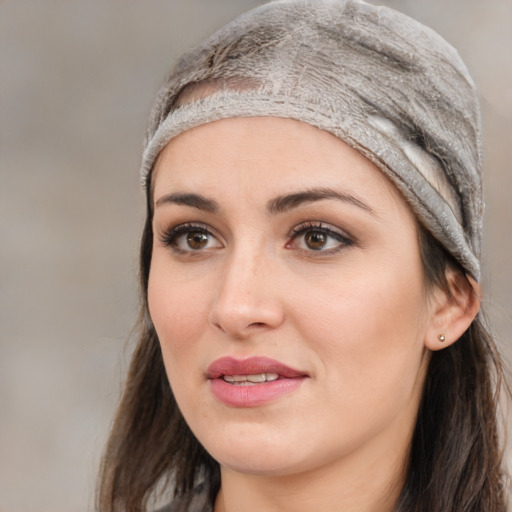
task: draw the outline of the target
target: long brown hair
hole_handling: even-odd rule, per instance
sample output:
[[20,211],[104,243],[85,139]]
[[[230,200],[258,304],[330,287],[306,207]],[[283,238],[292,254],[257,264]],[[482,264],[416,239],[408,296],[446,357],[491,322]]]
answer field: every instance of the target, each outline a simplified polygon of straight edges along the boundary
[[[481,311],[468,330],[456,343],[445,349],[432,353],[410,452],[406,481],[396,506],[396,512],[505,512],[508,493],[508,483],[502,463],[503,449],[499,434],[498,413],[499,392],[504,386],[502,362]],[[182,495],[191,489],[202,479],[209,488],[212,503],[220,485],[219,465],[204,449],[189,429],[175,402],[165,371],[159,343],[148,313],[147,290],[153,243],[151,191],[148,186],[147,199],[147,217],[141,242],[140,259],[141,313],[138,325],[140,336],[132,358],[123,395],[113,425],[103,460],[99,479],[97,505],[100,512],[143,512],[159,489],[165,489],[171,495]],[[443,288],[449,294],[446,272],[450,268],[463,272],[452,258],[427,231],[419,227],[421,253],[427,286]]]

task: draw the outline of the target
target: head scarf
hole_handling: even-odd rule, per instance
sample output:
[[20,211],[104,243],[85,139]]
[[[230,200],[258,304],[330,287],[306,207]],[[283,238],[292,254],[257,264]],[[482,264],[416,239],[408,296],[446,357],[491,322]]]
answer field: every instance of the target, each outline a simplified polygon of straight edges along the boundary
[[[150,116],[141,170],[142,182],[148,186],[156,157],[171,139],[186,130],[216,120],[237,117],[272,116],[296,119],[333,134],[356,149],[380,168],[401,192],[421,223],[474,279],[479,279],[482,217],[480,110],[474,84],[456,50],[435,32],[407,16],[386,7],[378,7],[359,0],[278,0],[254,9],[225,26],[199,46],[183,56],[160,91]],[[190,102],[186,100],[187,92],[197,91]]]

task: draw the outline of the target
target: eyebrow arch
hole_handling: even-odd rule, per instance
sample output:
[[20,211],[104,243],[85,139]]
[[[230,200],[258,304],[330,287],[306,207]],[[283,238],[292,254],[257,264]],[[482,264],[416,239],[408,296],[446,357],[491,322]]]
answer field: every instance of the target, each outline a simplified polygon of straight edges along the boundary
[[155,203],[155,207],[158,207],[164,204],[172,204],[185,205],[212,213],[216,212],[220,209],[218,203],[212,199],[207,198],[201,195],[193,193],[181,193],[173,193],[167,194],[159,198]]
[[315,188],[295,193],[283,195],[271,200],[267,204],[267,211],[271,214],[283,213],[291,209],[296,208],[302,204],[327,199],[333,199],[342,201],[353,205],[363,210],[372,215],[376,215],[371,207],[353,195],[347,193],[343,193],[331,188]]

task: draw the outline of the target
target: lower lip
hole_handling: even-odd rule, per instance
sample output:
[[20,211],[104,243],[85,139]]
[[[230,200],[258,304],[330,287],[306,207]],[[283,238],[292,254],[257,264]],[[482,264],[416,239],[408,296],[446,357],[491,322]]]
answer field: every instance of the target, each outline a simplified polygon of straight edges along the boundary
[[250,385],[236,385],[230,384],[220,378],[210,380],[211,389],[215,397],[220,401],[227,405],[235,407],[254,407],[268,403],[292,392],[298,388],[306,378],[304,377],[298,377],[296,378],[283,378],[273,381]]

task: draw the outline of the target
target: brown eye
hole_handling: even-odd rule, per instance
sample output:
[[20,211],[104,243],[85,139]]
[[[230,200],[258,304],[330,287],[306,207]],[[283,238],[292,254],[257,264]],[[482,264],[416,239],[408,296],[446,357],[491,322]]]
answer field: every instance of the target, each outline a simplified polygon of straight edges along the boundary
[[186,238],[187,245],[193,250],[198,250],[202,249],[206,247],[208,243],[208,234],[201,232],[189,232]]
[[306,245],[309,249],[316,250],[321,250],[326,246],[328,239],[327,235],[324,233],[316,231],[311,231],[306,233],[304,237],[304,241]]
[[348,247],[354,245],[354,240],[338,228],[332,227],[319,222],[318,223],[306,222],[294,228],[290,234],[291,241],[287,245],[288,248],[293,248],[312,253],[315,252],[321,255],[331,255]]
[[162,244],[173,249],[176,253],[199,253],[219,249],[223,247],[222,243],[218,239],[207,226],[185,223],[172,228],[161,236],[161,240]]

